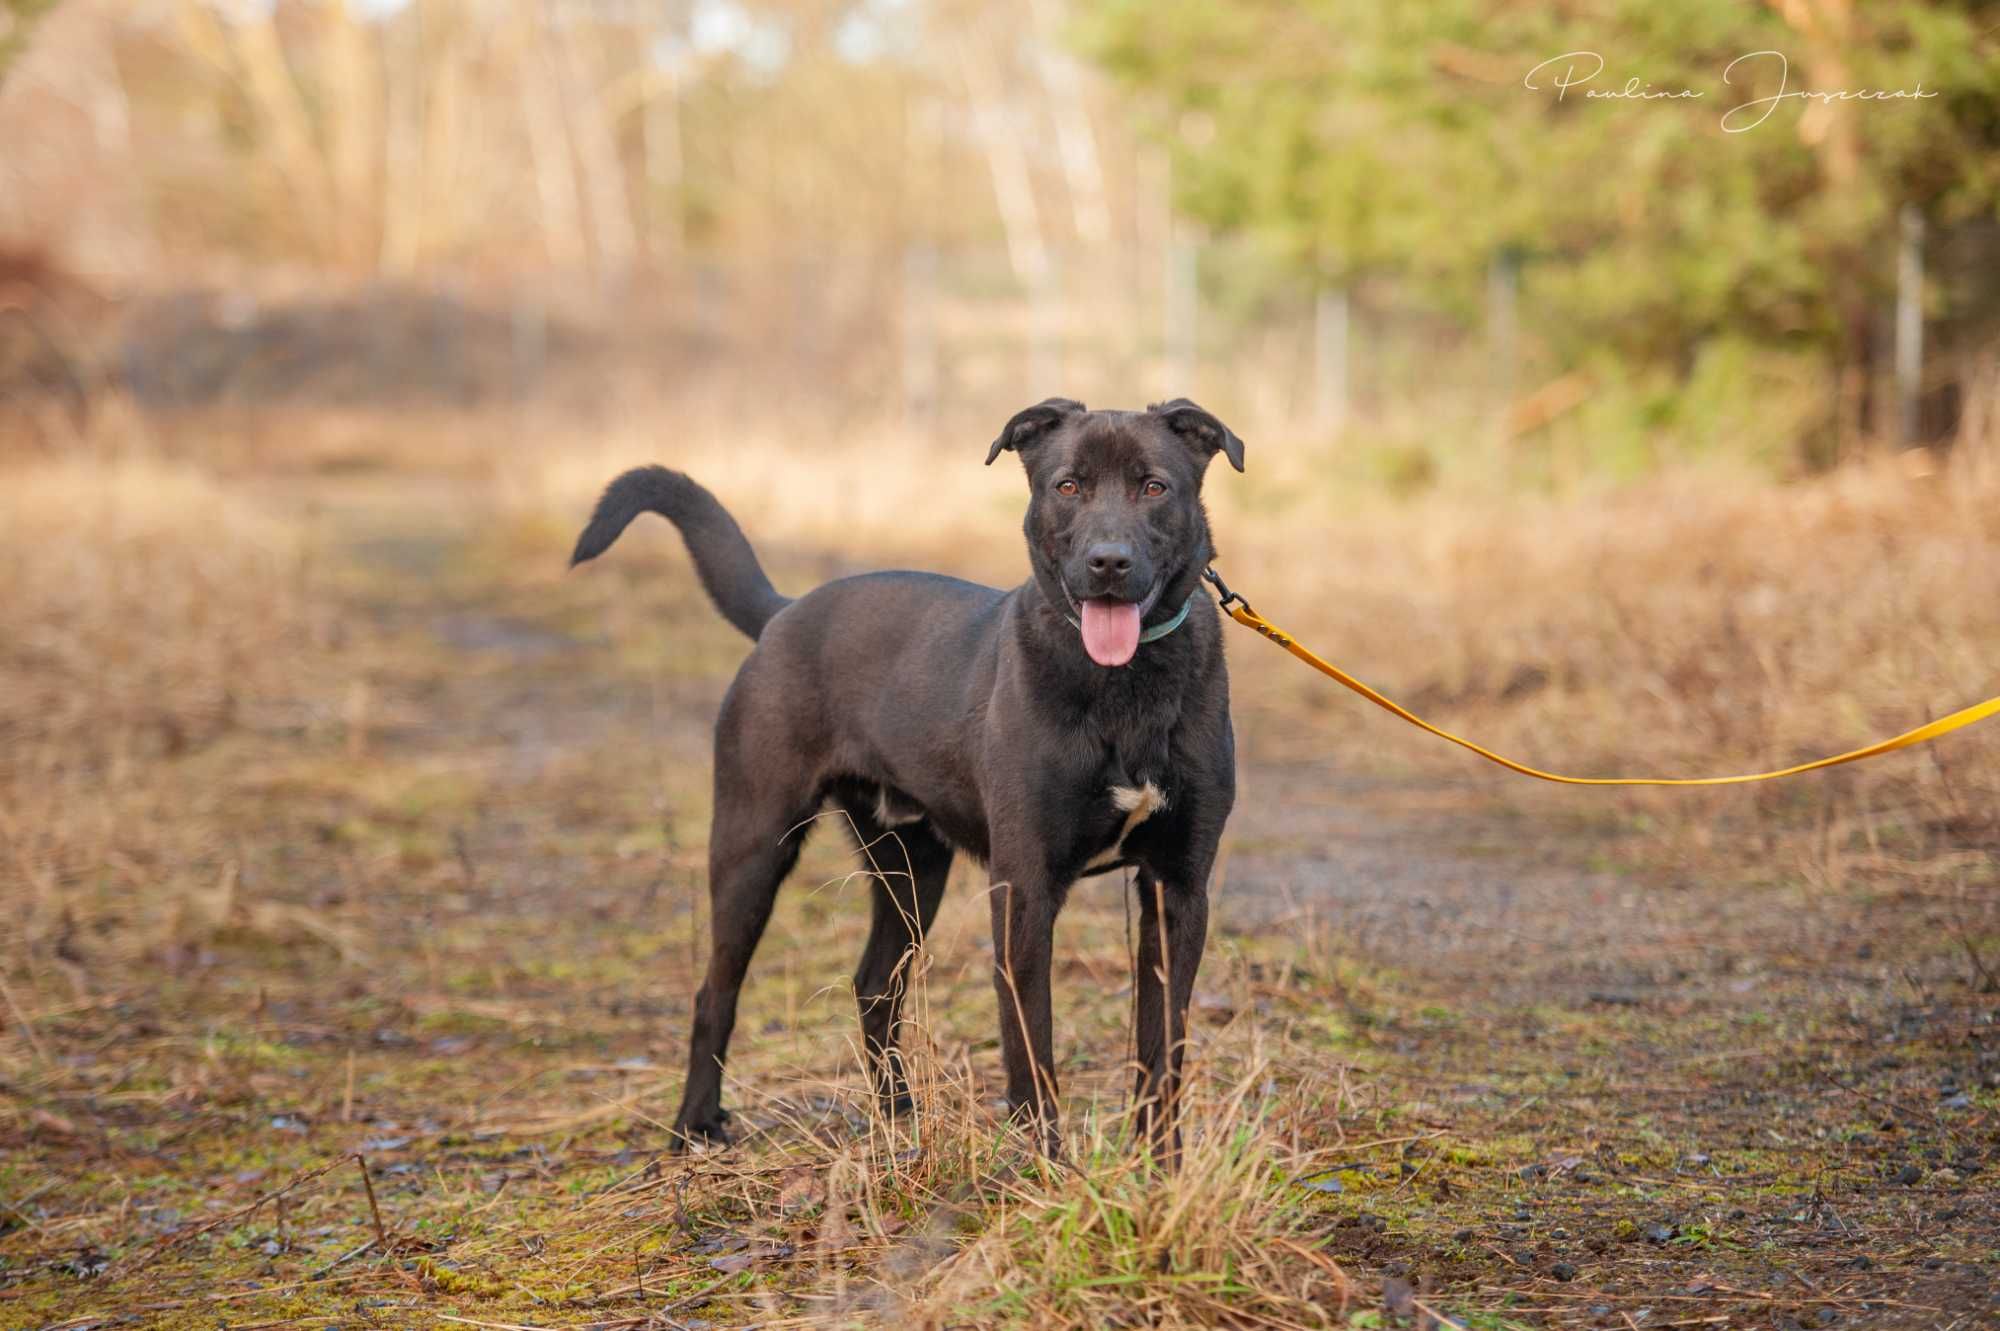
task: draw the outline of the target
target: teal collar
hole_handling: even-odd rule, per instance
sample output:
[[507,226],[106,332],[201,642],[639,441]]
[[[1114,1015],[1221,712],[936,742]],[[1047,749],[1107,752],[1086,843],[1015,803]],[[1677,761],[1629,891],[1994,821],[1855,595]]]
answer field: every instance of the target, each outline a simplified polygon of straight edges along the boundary
[[[1140,644],[1152,643],[1173,633],[1183,624],[1189,614],[1194,597],[1192,593],[1183,604],[1179,611],[1169,620],[1149,628],[1143,629],[1138,640]],[[1065,618],[1076,628],[1081,629],[1080,621],[1075,617],[1066,613]]]
[[1172,633],[1182,625],[1188,616],[1194,596],[1190,595],[1172,619],[1148,629],[1143,629],[1138,642],[1142,644],[1154,642]]

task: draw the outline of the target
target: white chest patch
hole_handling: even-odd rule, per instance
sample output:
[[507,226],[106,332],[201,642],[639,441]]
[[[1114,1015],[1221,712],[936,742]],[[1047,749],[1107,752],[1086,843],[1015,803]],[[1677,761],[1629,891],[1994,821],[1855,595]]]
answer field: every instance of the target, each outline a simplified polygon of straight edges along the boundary
[[1140,787],[1113,786],[1108,790],[1113,807],[1125,813],[1126,817],[1113,844],[1095,857],[1085,866],[1087,870],[1114,862],[1121,857],[1123,843],[1134,828],[1151,816],[1167,807],[1167,801],[1162,791],[1150,780]]

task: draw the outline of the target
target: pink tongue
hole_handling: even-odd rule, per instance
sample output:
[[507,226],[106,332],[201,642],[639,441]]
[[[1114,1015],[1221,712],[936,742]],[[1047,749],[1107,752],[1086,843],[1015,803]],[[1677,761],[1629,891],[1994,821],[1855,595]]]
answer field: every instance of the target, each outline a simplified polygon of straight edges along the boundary
[[1081,602],[1081,633],[1086,651],[1094,662],[1107,668],[1126,665],[1135,655],[1140,633],[1140,611],[1136,604],[1096,600]]

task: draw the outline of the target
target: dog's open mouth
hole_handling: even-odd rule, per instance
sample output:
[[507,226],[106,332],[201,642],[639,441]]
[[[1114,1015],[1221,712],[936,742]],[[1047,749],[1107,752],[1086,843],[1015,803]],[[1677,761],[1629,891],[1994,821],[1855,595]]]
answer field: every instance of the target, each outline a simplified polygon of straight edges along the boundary
[[1079,628],[1086,652],[1097,665],[1108,667],[1120,667],[1129,663],[1136,654],[1144,616],[1156,603],[1164,585],[1164,580],[1155,583],[1142,600],[1133,602],[1104,597],[1078,601],[1064,584],[1073,612],[1072,620]]

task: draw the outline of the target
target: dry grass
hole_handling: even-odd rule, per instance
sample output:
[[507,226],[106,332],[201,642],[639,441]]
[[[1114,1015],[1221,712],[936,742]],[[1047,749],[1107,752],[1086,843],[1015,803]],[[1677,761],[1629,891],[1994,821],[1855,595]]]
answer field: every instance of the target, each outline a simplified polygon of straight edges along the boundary
[[9,468],[0,495],[0,594],[9,608],[9,630],[0,652],[0,792],[10,895],[25,888],[27,938],[106,928],[144,948],[168,941],[157,931],[198,899],[214,924],[237,912],[229,814],[219,790],[183,777],[247,735],[309,732],[329,720],[310,705],[316,657],[336,637],[336,624],[310,593],[309,547],[296,521],[196,467],[139,454],[32,460]]
[[302,586],[303,543],[294,525],[193,466],[136,458],[44,460],[10,469],[0,512],[8,533],[0,584],[17,622],[0,698],[0,725],[11,743],[62,752],[65,765],[91,769],[201,746],[235,723],[239,696],[271,697],[294,671],[311,629]]
[[[1260,545],[1231,567],[1236,585],[1257,590],[1260,610],[1420,712],[1527,763],[1575,775],[1706,775],[1769,769],[1861,746],[1999,692],[2000,488],[1991,456],[1968,452],[1923,475],[1891,460],[1784,487],[1700,474],[1576,503],[1518,502],[1409,511],[1341,539],[1347,553],[1316,580],[1285,578],[1279,552]],[[1832,820],[1858,831],[1873,852],[1893,827],[1901,851],[1920,857],[1951,844],[1992,844],[2000,828],[2000,731],[1966,732],[1923,750],[1798,781],[1716,791],[1574,791],[1523,783],[1374,715],[1361,723],[1373,749],[1429,772],[1469,771],[1529,809],[1554,817],[1643,817],[1658,826],[1657,850],[1687,866],[1713,865],[1717,823],[1761,829],[1765,847]],[[1341,711],[1354,705],[1282,658],[1281,706]],[[1325,732],[1302,731],[1301,748],[1325,742]]]
[[[740,645],[711,620],[661,528],[584,577],[558,573],[575,523],[606,476],[635,460],[683,464],[726,498],[790,585],[891,559],[1010,580],[1021,483],[1010,462],[984,471],[977,439],[942,448],[889,431],[807,441],[683,411],[669,440],[635,424],[586,440],[542,423],[483,455],[469,445],[501,422],[455,421],[446,449],[396,422],[290,423],[328,472],[274,477],[249,461],[282,441],[221,441],[238,474],[204,470],[180,425],[171,462],[123,449],[9,465],[0,494],[3,907],[28,923],[6,950],[0,1323],[39,1326],[128,1312],[157,1325],[294,1325],[450,1314],[488,1325],[1365,1326],[1426,1306],[1487,1326],[1590,1320],[1585,1310],[1717,1297],[1734,1313],[1884,1310],[1918,1278],[1850,1276],[1846,1231],[1785,1228],[1825,1199],[1881,1236],[1910,1221],[1878,1182],[1902,1145],[1855,1144],[1856,1125],[1905,1116],[1932,1178],[1991,1138],[1992,1091],[1958,1127],[1919,1099],[1979,1039],[1975,975],[1920,909],[1941,879],[1989,895],[2000,735],[1978,733],[1822,780],[1744,794],[1529,794],[1351,703],[1246,634],[1231,647],[1253,799],[1311,801],[1255,782],[1331,752],[1337,771],[1518,800],[1550,829],[1620,823],[1616,854],[1690,871],[1719,893],[1804,876],[1830,919],[1860,930],[1932,995],[1922,1030],[1888,1022],[1885,991],[1781,974],[1757,992],[1757,1024],[1724,1007],[1582,1009],[1450,987],[1288,913],[1266,931],[1218,932],[1202,975],[1186,1168],[1164,1178],[1126,1141],[1129,949],[1114,892],[1081,892],[1064,921],[1059,1016],[1071,1158],[1051,1169],[996,1114],[992,1004],[977,876],[963,871],[921,963],[908,1030],[922,1112],[913,1125],[882,1122],[861,1092],[843,969],[864,931],[845,855],[816,850],[753,975],[731,1093],[747,1138],[739,1151],[683,1163],[657,1158],[696,966],[705,787],[700,735]],[[1443,493],[1400,505],[1346,491],[1343,459],[1252,440],[1250,475],[1214,474],[1211,501],[1230,579],[1281,625],[1441,720],[1526,759],[1566,769],[1698,771],[1769,764],[1863,741],[1994,691],[2000,648],[2000,484],[1990,455],[1968,448],[1927,476],[1884,463],[1782,488],[1710,472],[1568,501]],[[359,1149],[380,1193],[385,1245],[350,1166],[286,1183]],[[1924,1249],[1975,1266],[1988,1232],[1963,1226]],[[1745,1108],[1772,1085],[1763,1065],[1798,1070],[1777,1120]],[[1811,1266],[1819,1295],[1759,1274],[1770,1251]],[[1671,1207],[1695,1244],[1626,1242]],[[1867,914],[1870,893],[1910,889],[1906,928]],[[1601,1161],[1616,1186],[1575,1196],[1576,1160]],[[473,616],[523,638],[450,645]],[[546,741],[498,738],[550,716],[574,728]],[[1679,1180],[1692,1149],[1742,1168]],[[1971,1171],[1924,1197],[1979,1201]],[[1679,1294],[1707,1272],[1738,1295]],[[1971,911],[1974,953],[1991,927],[1990,902]],[[1549,1216],[1512,1237],[1509,1207]],[[1304,859],[1313,831],[1264,855]],[[1583,1264],[1588,1297],[1554,1270]]]

